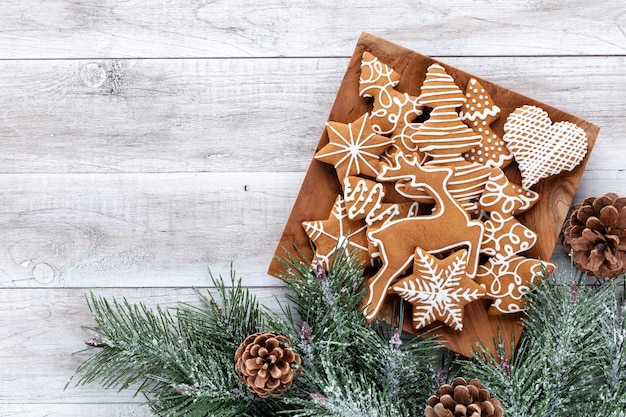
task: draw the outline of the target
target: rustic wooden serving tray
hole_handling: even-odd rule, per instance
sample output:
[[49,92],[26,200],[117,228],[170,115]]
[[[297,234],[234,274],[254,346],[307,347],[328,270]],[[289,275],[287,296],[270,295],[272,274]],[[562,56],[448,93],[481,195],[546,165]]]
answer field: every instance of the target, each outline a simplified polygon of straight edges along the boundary
[[[535,105],[547,111],[552,121],[571,121],[586,131],[588,142],[587,156],[578,167],[573,170],[542,180],[532,188],[541,195],[533,209],[516,217],[519,221],[539,235],[538,243],[524,255],[533,258],[550,260],[564,221],[568,212],[599,131],[599,127],[558,109],[474,76],[491,95],[494,101],[501,108],[501,117],[490,126],[501,137],[506,116],[515,109],[524,105]],[[440,63],[463,90],[472,75],[432,58],[420,54],[365,32],[359,39],[327,120],[345,123],[351,122],[372,108],[367,99],[359,96],[360,63],[364,51],[368,51],[402,75],[396,90],[418,96],[428,66],[434,63]],[[308,238],[300,224],[304,221],[326,219],[341,188],[333,167],[313,158],[275,253],[275,257],[282,257],[296,245],[311,260],[313,256]],[[455,331],[443,325],[435,330],[447,342],[446,347],[467,357],[473,356],[472,349],[479,341],[495,354],[494,339],[499,333],[503,339],[507,357],[511,355],[511,337],[518,341],[522,331],[520,313],[491,316],[487,314],[487,300],[480,300],[466,305],[463,331]],[[512,182],[521,184],[521,176],[515,163],[505,169],[505,173]],[[282,265],[273,258],[267,273],[278,277],[281,272]],[[317,151],[329,142],[326,131],[320,126],[323,132],[317,147]],[[410,320],[405,320],[405,329],[411,331]]]

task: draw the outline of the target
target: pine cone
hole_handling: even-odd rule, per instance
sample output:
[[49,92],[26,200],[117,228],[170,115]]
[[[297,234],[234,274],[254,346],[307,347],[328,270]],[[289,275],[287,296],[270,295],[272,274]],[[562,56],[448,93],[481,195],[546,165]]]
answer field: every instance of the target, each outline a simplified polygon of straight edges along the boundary
[[436,393],[428,399],[428,404],[424,413],[425,417],[503,417],[503,410],[500,401],[495,398],[491,398],[489,392],[482,385],[478,379],[473,379],[468,384],[464,378],[459,377],[454,379],[452,385],[446,384],[442,384]]
[[300,357],[289,347],[291,343],[289,339],[284,336],[275,334],[271,332],[258,332],[247,337],[238,348],[235,354],[235,369],[238,375],[251,391],[262,397],[281,395],[284,391],[292,385],[294,379],[300,372],[299,366],[301,362]]
[[573,262],[576,267],[587,274],[599,278],[614,278],[626,272],[626,198],[620,198],[616,193],[610,193],[598,198],[592,197],[587,198],[581,203],[575,205],[570,212],[570,216],[563,229],[564,236],[563,245],[566,251],[572,254]]

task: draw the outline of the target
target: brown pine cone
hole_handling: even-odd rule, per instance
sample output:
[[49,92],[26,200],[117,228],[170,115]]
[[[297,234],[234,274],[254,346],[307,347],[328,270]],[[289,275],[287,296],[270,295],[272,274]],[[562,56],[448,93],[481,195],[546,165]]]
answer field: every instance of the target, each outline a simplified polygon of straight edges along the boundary
[[262,397],[281,395],[287,389],[292,385],[294,379],[300,372],[301,359],[290,347],[291,341],[284,336],[275,334],[271,332],[258,332],[247,337],[238,348],[235,354],[235,369],[238,375],[251,391]]
[[442,384],[436,393],[428,399],[428,404],[424,413],[425,417],[503,417],[503,410],[500,401],[495,398],[491,398],[489,392],[482,385],[478,379],[473,379],[469,383],[463,378],[459,377],[454,379],[452,385],[446,384]]
[[614,278],[626,272],[626,198],[620,198],[616,193],[610,193],[598,198],[592,197],[587,198],[581,203],[575,205],[570,212],[569,219],[565,222],[563,230],[563,245],[566,251],[572,255],[574,265],[580,270],[589,275],[599,278]]

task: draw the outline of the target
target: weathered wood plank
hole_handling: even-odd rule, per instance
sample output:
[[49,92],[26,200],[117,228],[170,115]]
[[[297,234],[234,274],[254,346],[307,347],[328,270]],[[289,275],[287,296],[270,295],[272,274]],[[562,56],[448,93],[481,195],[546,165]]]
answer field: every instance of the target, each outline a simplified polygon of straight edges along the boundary
[[[537,0],[500,1],[378,2],[376,8],[361,3],[320,1],[292,5],[281,1],[186,1],[144,0],[85,2],[7,0],[0,14],[0,147],[0,227],[3,232],[0,265],[0,417],[149,416],[130,392],[118,393],[91,386],[62,390],[85,354],[72,355],[90,335],[79,326],[92,323],[82,294],[94,286],[99,294],[164,305],[196,300],[190,287],[210,284],[207,268],[227,276],[231,263],[248,285],[269,287],[257,290],[265,304],[275,307],[274,296],[281,295],[280,283],[264,274],[320,135],[361,28],[475,74],[586,119],[603,127],[575,200],[614,191],[626,196],[626,159],[622,150],[626,91],[626,15],[621,0],[577,1]],[[567,267],[567,257],[558,246],[552,259]],[[123,58],[194,58],[190,59],[127,59]]]
[[545,1],[527,0],[511,2],[484,0],[461,3],[457,1],[418,2],[382,0],[371,6],[361,3],[320,0],[308,2],[288,3],[278,0],[259,2],[249,0],[185,1],[147,0],[86,2],[11,0],[3,3],[3,12],[0,18],[0,59],[112,57],[160,57],[349,56],[363,27],[374,34],[427,54],[445,56],[526,55],[623,54],[626,49],[626,18],[621,0],[587,1]]
[[[169,287],[202,286],[209,282],[208,267],[216,274],[228,275],[231,262],[237,273],[243,276],[247,285],[279,285],[278,281],[265,274],[305,173],[205,173],[201,174],[110,174],[0,175],[0,229],[4,230],[0,246],[0,287]],[[575,202],[589,195],[600,195],[611,190],[626,196],[626,174],[622,171],[587,171],[584,175]]]
[[[0,379],[0,415],[7,416],[1,412],[5,406],[17,412],[22,404],[30,404],[34,406],[26,408],[36,413],[42,403],[79,403],[82,410],[90,409],[86,403],[121,403],[122,410],[127,408],[123,403],[140,402],[143,398],[133,398],[133,390],[119,393],[115,390],[104,390],[98,385],[75,386],[75,379],[68,385],[78,366],[95,352],[82,351],[85,347],[83,341],[93,337],[93,333],[81,326],[94,326],[85,298],[91,289],[12,289],[2,288],[0,292]],[[148,306],[170,307],[182,302],[199,305],[198,299],[193,289],[155,288],[140,289],[118,288],[99,289],[92,290],[98,295],[121,300],[124,296],[131,303],[141,302]],[[252,290],[260,303],[277,310],[276,300],[285,301],[280,288]],[[94,411],[102,406],[94,405]],[[116,415],[107,413],[102,415]],[[203,292],[208,289],[199,289]]]
[[204,286],[209,282],[208,267],[213,273],[229,275],[231,262],[236,272],[244,277],[246,285],[280,285],[279,281],[266,275],[266,270],[302,179],[302,173],[207,173],[203,174],[0,174],[0,229],[4,231],[0,246],[0,287],[79,287]]
[[[347,66],[347,59],[309,59],[146,60],[0,61],[0,84],[3,88],[0,104],[2,119],[0,126],[0,172],[158,172],[303,171],[307,168]],[[446,58],[447,63],[580,117],[603,127],[587,169],[626,169],[626,159],[614,150],[614,144],[620,142],[626,129],[626,104],[623,99],[626,94],[626,57],[472,58]]]
[[306,151],[307,160],[314,150],[315,140],[308,143],[301,138],[319,136],[343,70],[337,70],[337,61],[314,60],[185,60],[93,61],[36,61],[0,62],[0,81],[4,86],[0,107],[3,117],[0,130],[3,145],[0,170],[4,172],[141,172],[258,171],[293,170],[307,164],[301,154]]
[[0,403],[0,414],[4,417],[83,417],[87,416],[102,417],[154,417],[148,407],[135,403],[115,404],[117,403],[100,404],[75,402],[66,404],[4,404]]

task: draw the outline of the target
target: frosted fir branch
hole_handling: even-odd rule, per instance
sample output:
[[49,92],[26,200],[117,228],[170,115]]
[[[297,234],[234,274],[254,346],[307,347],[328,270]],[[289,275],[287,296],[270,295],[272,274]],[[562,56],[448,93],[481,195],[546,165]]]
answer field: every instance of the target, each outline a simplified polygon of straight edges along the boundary
[[626,360],[626,353],[623,342],[626,323],[617,308],[614,283],[598,289],[589,289],[580,284],[585,277],[572,278],[570,285],[561,285],[557,277],[547,280],[528,295],[529,301],[523,336],[510,363],[498,363],[497,359],[484,350],[471,362],[463,363],[463,371],[481,379],[492,395],[501,399],[507,416],[513,417],[566,416],[574,415],[597,416],[621,416],[626,405],[626,384],[621,385],[619,372]]
[[326,378],[320,392],[314,393],[308,401],[300,401],[303,407],[290,413],[294,417],[388,417],[400,417],[407,416],[394,396],[387,395],[376,386],[364,379],[362,375],[353,373],[347,373],[333,363],[324,360],[321,365],[325,372]]
[[94,329],[98,334],[87,342],[97,352],[76,370],[81,379],[76,384],[99,382],[103,387],[123,390],[135,385],[137,393],[146,395],[146,403],[157,416],[257,416],[260,409],[282,410],[281,406],[271,400],[259,405],[260,399],[247,391],[235,373],[233,359],[236,348],[244,337],[261,329],[267,330],[268,323],[276,319],[274,315],[262,309],[256,299],[233,275],[231,279],[231,286],[227,287],[221,277],[212,277],[215,288],[213,293],[197,294],[203,305],[199,307],[183,304],[165,311],[159,307],[150,309],[143,305],[109,300],[93,295],[87,301],[97,325]]
[[[433,391],[433,342],[429,339],[401,340],[399,333],[377,323],[371,325],[366,322],[359,306],[363,297],[363,272],[357,257],[337,258],[329,271],[316,271],[302,264],[291,266],[299,275],[288,282],[290,304],[281,306],[285,319],[263,309],[252,295],[232,276],[230,288],[220,278],[214,278],[215,291],[198,294],[202,306],[182,305],[168,310],[108,301],[94,296],[90,303],[97,325],[97,336],[87,342],[98,351],[79,368],[82,383],[97,381],[110,388],[124,389],[136,383],[153,413],[162,417],[179,416],[193,417],[222,416],[256,417],[274,415],[388,417],[412,417],[420,414],[426,399]],[[233,360],[234,352],[243,337],[260,330],[271,330],[287,335],[302,358],[302,374],[293,387],[280,398],[260,399],[249,392],[235,374]],[[332,298],[323,298],[324,291],[332,292]]]

